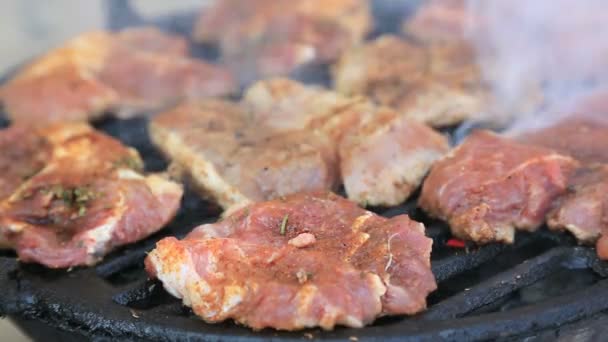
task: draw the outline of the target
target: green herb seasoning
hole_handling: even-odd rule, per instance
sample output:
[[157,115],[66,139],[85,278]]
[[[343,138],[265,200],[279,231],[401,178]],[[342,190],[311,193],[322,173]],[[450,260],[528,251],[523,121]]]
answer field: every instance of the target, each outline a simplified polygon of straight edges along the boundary
[[119,168],[128,168],[137,171],[142,171],[144,167],[144,166],[141,160],[136,156],[124,156],[117,160],[113,163],[114,167]]
[[75,209],[78,217],[86,215],[88,203],[100,195],[97,194],[87,186],[78,186],[69,188],[56,184],[40,189],[40,192],[44,194],[51,194],[52,198],[62,201],[67,206]]

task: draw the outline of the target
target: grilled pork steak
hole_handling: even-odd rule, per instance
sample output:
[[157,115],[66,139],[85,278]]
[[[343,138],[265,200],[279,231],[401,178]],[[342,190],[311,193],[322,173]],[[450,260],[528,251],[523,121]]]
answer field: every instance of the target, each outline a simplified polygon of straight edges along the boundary
[[[587,243],[594,243],[599,237],[608,232],[608,166],[602,165],[580,168],[571,179],[569,183],[569,192],[557,200],[554,204],[554,208],[548,215],[548,224],[551,229],[562,230],[567,230],[574,234],[579,241]],[[608,256],[605,252],[603,256]]]
[[346,192],[349,198],[363,205],[381,205],[388,206],[400,204],[415,191],[434,162],[447,152],[449,146],[446,138],[426,125],[420,123],[398,114],[394,111],[386,108],[380,108],[370,120],[365,120],[355,129],[345,136],[340,145],[339,152],[340,168]]
[[[141,173],[142,161],[136,151],[103,134],[97,132],[85,124],[63,124],[49,127],[39,131],[38,139],[44,140],[48,146],[48,156],[39,172],[22,182],[14,192],[0,203],[0,234],[3,240],[16,250],[20,260],[24,262],[36,262],[52,268],[58,268],[94,264],[115,247],[140,240],[162,228],[177,212],[182,194],[182,187],[157,175],[146,176]],[[2,154],[3,162],[12,158],[11,154]],[[13,145],[23,144],[23,141],[12,141]],[[34,141],[34,148],[40,142]]]
[[475,131],[463,143],[434,165],[422,188],[419,204],[429,215],[446,220],[449,224],[454,235],[480,243],[499,241],[510,243],[514,240],[514,229],[535,230],[543,222],[553,200],[566,192],[569,178],[578,166],[578,162],[571,158],[545,148],[525,145],[486,131]]
[[152,28],[141,28],[112,33],[100,31],[82,34],[35,61],[18,72],[16,76],[0,88],[0,99],[12,121],[35,125],[45,124],[51,122],[95,120],[110,110],[120,117],[128,116],[138,111],[154,109],[169,105],[181,99],[224,95],[236,88],[230,73],[223,68],[187,58],[188,48],[183,38],[166,34]]
[[326,189],[332,188],[336,184],[337,176],[334,152],[328,139],[323,135],[300,130],[281,133],[276,133],[252,122],[248,112],[237,105],[227,102],[211,100],[205,102],[185,104],[154,118],[149,126],[152,140],[192,182],[202,195],[216,200],[224,209],[233,210],[249,203],[277,197],[295,192]]
[[580,99],[570,108],[568,115],[560,115],[554,112],[554,122],[546,127],[538,128],[530,128],[523,132],[513,132],[516,138],[523,143],[546,147],[572,157],[584,164],[569,181],[568,192],[556,200],[547,218],[550,229],[570,231],[581,243],[597,243],[598,254],[604,259],[608,259],[608,237],[603,236],[608,232],[608,168],[608,154],[606,147],[608,140],[608,121],[606,117],[608,110],[605,91],[599,91]]
[[317,131],[327,135],[337,144],[345,134],[365,116],[374,115],[375,108],[363,98],[347,97],[321,87],[305,85],[295,81],[283,78],[273,78],[255,83],[245,92],[243,101],[254,121],[275,131],[280,131],[284,132],[302,129],[310,131]]
[[458,42],[436,46],[432,45],[419,45],[405,41],[395,36],[386,35],[366,44],[352,48],[342,55],[333,71],[334,83],[337,91],[347,95],[366,95],[377,103],[391,107],[413,119],[436,126],[445,126],[457,123],[480,113],[488,101],[489,92],[483,84],[481,73],[476,64],[473,51],[469,47]]
[[24,126],[13,126],[6,129],[0,130],[0,201],[4,200],[10,196],[16,190],[20,184],[37,173],[43,168],[50,157],[51,151],[51,147],[48,141],[42,137],[36,134],[32,134],[31,128]]
[[425,309],[427,295],[437,287],[430,267],[430,255],[432,240],[424,236],[424,226],[403,215],[388,219],[359,208],[353,203],[330,193],[293,195],[272,201],[253,204],[238,211],[220,222],[199,226],[181,241],[171,237],[161,240],[146,259],[146,268],[150,275],[159,279],[170,293],[179,298],[199,316],[209,323],[231,319],[257,330],[268,327],[284,330],[292,330],[318,326],[330,330],[336,325],[360,327],[370,323],[380,315],[413,314]]
[[[216,201],[225,209],[231,211],[248,203],[271,199],[296,192],[333,189],[339,182],[338,167],[340,161],[344,162],[341,172],[350,197],[362,203],[369,199],[371,203],[392,203],[403,200],[418,185],[433,161],[446,149],[445,140],[430,128],[403,118],[392,110],[377,107],[361,98],[348,98],[319,87],[307,86],[297,82],[279,78],[258,82],[246,90],[242,103],[234,103],[211,100],[181,105],[154,118],[149,126],[152,140],[167,157],[174,162],[174,168],[191,181],[202,194]],[[366,169],[364,165],[373,164],[378,165],[392,162],[392,169],[383,171],[383,179],[378,179],[380,169]],[[391,154],[377,154],[379,149],[391,150]],[[398,136],[397,145],[391,140]]]
[[573,103],[566,113],[553,113],[553,116],[547,116],[545,120],[553,120],[549,126],[538,128],[529,128],[522,132],[513,132],[517,139],[525,143],[547,147],[571,156],[585,164],[602,163],[608,163],[608,151],[605,147],[608,143],[608,94],[605,89],[580,98]]
[[318,62],[324,63],[332,61],[348,46],[362,41],[371,26],[371,16],[367,1],[351,0],[297,0],[293,1],[259,0],[240,1],[236,0],[222,0],[203,10],[196,24],[194,34],[195,40],[202,42],[218,43],[224,59],[240,69],[240,75],[253,71],[254,75],[247,76],[247,78],[274,75],[283,75],[304,64]]

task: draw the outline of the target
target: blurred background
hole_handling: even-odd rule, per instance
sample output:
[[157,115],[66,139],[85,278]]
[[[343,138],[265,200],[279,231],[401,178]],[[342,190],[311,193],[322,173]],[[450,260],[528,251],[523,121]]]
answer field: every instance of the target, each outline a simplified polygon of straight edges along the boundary
[[[109,1],[105,0],[57,0],[49,1],[27,0],[1,0],[0,5],[0,12],[2,16],[0,22],[0,40],[2,44],[2,50],[0,54],[0,76],[24,61],[48,50],[80,32],[96,29],[103,28],[106,21],[104,8]],[[139,14],[146,18],[156,16],[173,11],[182,11],[198,9],[211,1],[207,0],[175,0],[171,1],[157,0],[132,0],[131,2]],[[17,342],[29,340],[15,328],[10,321],[4,318],[0,320],[0,341],[13,341]]]
[[[0,12],[2,16],[0,23],[0,40],[2,44],[2,53],[0,53],[0,72],[4,73],[13,66],[47,50],[57,45],[80,32],[104,27],[105,19],[104,7],[111,1],[105,0],[89,0],[85,1],[71,0],[38,1],[33,0],[2,0],[0,4]],[[193,9],[199,9],[211,0],[176,0],[172,1],[154,0],[132,0],[131,2],[139,14],[145,17],[153,17],[172,11],[183,11]]]

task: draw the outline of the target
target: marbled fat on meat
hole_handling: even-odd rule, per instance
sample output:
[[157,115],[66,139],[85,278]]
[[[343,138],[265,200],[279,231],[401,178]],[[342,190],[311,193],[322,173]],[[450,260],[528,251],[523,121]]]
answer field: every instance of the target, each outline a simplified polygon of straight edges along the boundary
[[[437,287],[430,266],[430,253],[432,240],[424,236],[424,226],[403,215],[388,219],[359,208],[353,203],[331,193],[310,193],[293,195],[267,202],[253,204],[238,211],[220,222],[199,226],[181,241],[172,237],[161,240],[146,259],[146,269],[154,277],[158,278],[169,292],[180,299],[208,323],[231,319],[257,330],[268,327],[284,330],[294,330],[318,326],[329,330],[338,325],[361,327],[382,315],[414,314],[425,309],[427,295]],[[306,243],[293,243],[296,239]]]

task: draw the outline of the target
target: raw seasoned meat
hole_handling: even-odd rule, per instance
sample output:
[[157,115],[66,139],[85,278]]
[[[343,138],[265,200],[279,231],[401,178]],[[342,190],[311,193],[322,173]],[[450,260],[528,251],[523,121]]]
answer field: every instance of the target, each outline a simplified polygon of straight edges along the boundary
[[304,130],[274,131],[255,121],[249,111],[242,106],[228,102],[212,100],[202,102],[185,104],[155,117],[150,124],[150,132],[152,140],[161,150],[204,196],[214,199],[225,209],[232,210],[252,202],[274,198],[296,192],[326,189],[332,189],[337,184],[337,169],[334,147],[325,135]]
[[555,201],[554,208],[548,215],[548,224],[551,229],[560,230],[568,230],[580,241],[586,243],[594,243],[601,236],[608,234],[608,166],[604,165],[599,165],[595,166],[580,168],[571,179],[569,183],[569,192]]
[[453,234],[458,237],[482,243],[497,241],[509,243],[513,241],[515,229],[534,231],[542,224],[553,200],[567,191],[568,179],[578,166],[578,162],[571,158],[545,148],[526,145],[486,131],[476,131],[466,139],[463,143],[434,165],[422,188],[419,204],[426,212],[435,217],[446,220],[450,225]]
[[236,87],[230,73],[223,68],[188,58],[186,42],[181,38],[163,33],[155,29],[144,28],[140,29],[130,29],[116,33],[99,31],[82,34],[35,61],[18,72],[16,76],[0,88],[0,99],[12,121],[35,125],[64,121],[84,121],[97,119],[112,110],[117,116],[128,116],[138,111],[156,109],[186,98],[196,98],[227,94]]
[[419,8],[412,18],[407,18],[403,25],[403,31],[407,35],[421,41],[433,43],[440,43],[451,42],[457,40],[463,40],[469,30],[477,30],[481,29],[483,22],[476,13],[467,7],[467,0],[429,0]]
[[[94,130],[85,124],[65,124],[51,126],[40,131],[39,139],[45,139],[50,149],[47,160],[40,171],[23,182],[18,187],[9,197],[0,203],[0,235],[17,253],[21,261],[39,263],[52,268],[59,268],[94,264],[115,247],[137,241],[159,230],[174,216],[179,206],[182,193],[181,186],[158,175],[145,176],[141,172],[142,162],[137,152],[124,146],[117,141]],[[13,141],[13,147],[21,142]]]
[[473,51],[467,46],[460,43],[454,43],[437,46],[433,45],[420,45],[408,42],[395,36],[386,35],[364,45],[352,48],[343,54],[333,70],[334,82],[337,91],[347,95],[366,95],[377,103],[391,107],[411,118],[436,126],[451,125],[480,114],[489,99],[489,90],[484,84],[480,70],[476,64]]
[[394,111],[386,108],[381,108],[368,122],[364,122],[354,131],[346,135],[340,144],[339,153],[341,174],[348,198],[364,205],[383,205],[387,206],[396,205],[404,201],[411,193],[417,189],[426,174],[434,162],[447,152],[449,146],[446,138],[426,125],[420,123],[398,114]]
[[220,0],[209,8],[205,8],[195,26],[194,39],[203,42],[219,43],[220,49],[224,58],[240,69],[239,75],[253,71],[253,77],[286,74],[301,65],[313,62],[332,62],[345,48],[362,40],[371,27],[371,17],[367,1],[355,0],[297,0],[293,1],[279,0],[252,0],[248,1],[230,0]]
[[361,327],[382,315],[414,314],[425,309],[427,295],[437,287],[430,266],[430,255],[432,240],[424,236],[424,226],[403,215],[387,219],[359,208],[353,203],[330,193],[294,195],[268,202],[253,204],[238,211],[221,222],[199,226],[181,241],[172,237],[161,240],[146,259],[146,268],[150,275],[159,279],[170,293],[179,298],[206,322],[216,322],[231,319],[257,330],[267,327],[284,330],[292,330],[318,326],[329,330],[338,325]]

